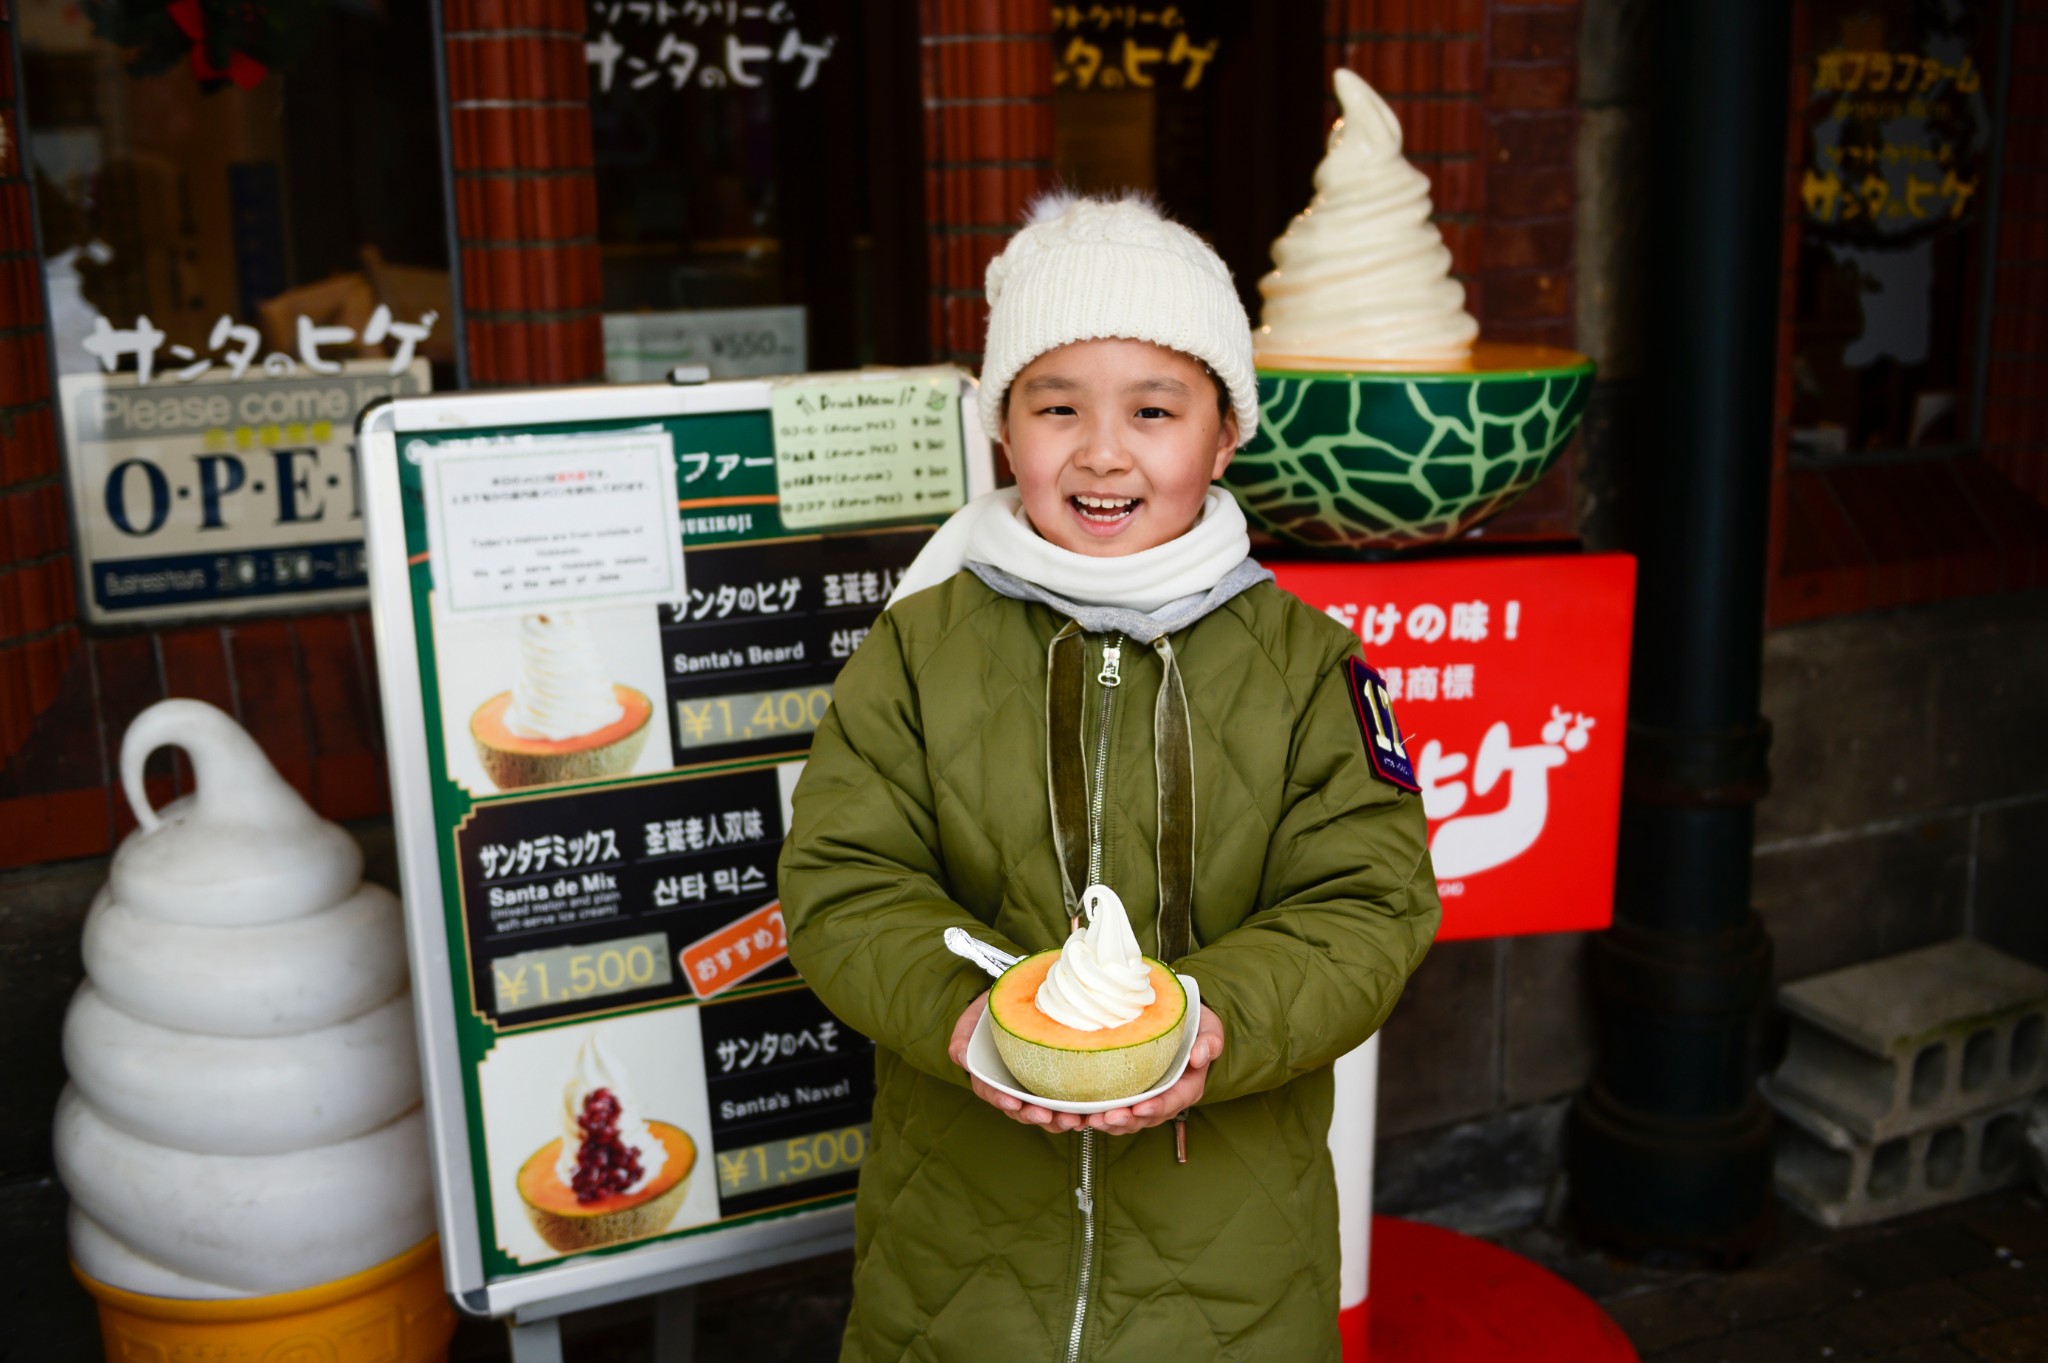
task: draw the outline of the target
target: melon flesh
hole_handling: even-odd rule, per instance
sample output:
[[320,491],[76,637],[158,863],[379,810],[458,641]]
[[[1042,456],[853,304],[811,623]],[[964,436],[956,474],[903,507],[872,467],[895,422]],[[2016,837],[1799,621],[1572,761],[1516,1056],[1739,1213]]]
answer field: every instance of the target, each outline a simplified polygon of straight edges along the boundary
[[572,1252],[665,1232],[683,1202],[697,1154],[694,1140],[679,1127],[651,1120],[646,1128],[667,1150],[663,1166],[643,1188],[630,1194],[607,1194],[589,1203],[579,1202],[573,1190],[563,1185],[555,1172],[563,1141],[557,1137],[528,1159],[517,1175],[517,1189],[536,1230],[553,1249]]
[[1155,999],[1135,1019],[1119,1026],[1089,1032],[1069,1027],[1044,1014],[1036,1004],[1037,992],[1060,952],[1054,949],[1027,957],[1007,970],[992,989],[988,1005],[996,1048],[1020,1085],[1032,1093],[1062,1101],[1097,1102],[1133,1096],[1149,1089],[1164,1075],[1178,1051],[1187,1003],[1184,988],[1168,966],[1146,957]]
[[504,722],[513,697],[511,691],[501,692],[477,708],[469,725],[480,761],[492,782],[501,790],[622,775],[630,771],[647,741],[653,704],[640,690],[614,683],[613,692],[623,711],[619,719],[597,731],[560,740],[527,737],[514,733]]

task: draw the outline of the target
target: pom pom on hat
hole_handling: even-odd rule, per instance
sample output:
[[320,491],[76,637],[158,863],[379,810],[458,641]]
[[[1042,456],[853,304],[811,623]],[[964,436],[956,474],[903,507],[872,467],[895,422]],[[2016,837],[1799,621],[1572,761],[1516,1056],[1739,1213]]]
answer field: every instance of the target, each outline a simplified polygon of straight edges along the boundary
[[1250,440],[1257,428],[1258,408],[1250,323],[1224,262],[1193,231],[1164,217],[1149,197],[1134,192],[1111,200],[1056,190],[1037,199],[1028,210],[1026,223],[988,266],[985,283],[990,312],[979,391],[980,416],[991,440],[1001,439],[1003,399],[1017,373],[1042,354],[1072,342],[1108,338],[1136,339],[1175,350],[1206,363],[1222,382],[1238,420],[1240,445]]

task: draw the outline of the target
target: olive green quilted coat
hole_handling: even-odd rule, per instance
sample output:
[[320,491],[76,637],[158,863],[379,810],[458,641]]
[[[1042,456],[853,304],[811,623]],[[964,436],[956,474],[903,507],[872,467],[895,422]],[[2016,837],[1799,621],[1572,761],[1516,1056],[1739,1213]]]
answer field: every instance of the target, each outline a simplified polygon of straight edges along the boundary
[[[941,945],[952,924],[1017,954],[1059,946],[1089,830],[1055,832],[1047,753],[1085,753],[1090,795],[1106,698],[1110,739],[1102,786],[1103,881],[1121,894],[1148,955],[1158,952],[1162,773],[1179,785],[1155,747],[1154,716],[1168,654],[1124,639],[1115,694],[1097,684],[1105,636],[1084,636],[1049,605],[1008,599],[966,572],[890,608],[846,667],[798,788],[779,879],[793,962],[832,1011],[879,1043],[873,1144],[857,1198],[855,1299],[843,1360],[1337,1360],[1337,1202],[1327,1145],[1333,1062],[1379,1027],[1426,950],[1440,918],[1420,801],[1373,776],[1342,667],[1357,643],[1347,631],[1266,582],[1243,592],[1168,640],[1183,679],[1193,760],[1192,950],[1175,961],[1222,1020],[1227,1043],[1186,1126],[1187,1163],[1176,1163],[1172,1123],[1131,1136],[1047,1133],[1015,1122],[974,1097],[946,1052],[956,1018],[990,982]],[[1167,799],[1167,823],[1186,818],[1186,800]]]

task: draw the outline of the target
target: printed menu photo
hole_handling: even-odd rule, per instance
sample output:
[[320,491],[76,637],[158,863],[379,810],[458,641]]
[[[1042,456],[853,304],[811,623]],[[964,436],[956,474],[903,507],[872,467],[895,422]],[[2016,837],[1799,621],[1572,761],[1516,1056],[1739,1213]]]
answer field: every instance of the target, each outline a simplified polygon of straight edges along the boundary
[[668,1009],[547,1030],[502,1040],[477,1066],[484,1120],[489,1201],[500,1250],[522,1265],[716,1222],[720,1217],[716,1183],[701,1170],[712,1129],[701,1069],[701,1041],[696,1009]]
[[526,613],[475,617],[450,617],[434,599],[436,668],[449,778],[476,796],[664,770],[670,765],[670,728],[657,609],[648,606],[590,609],[537,608]]

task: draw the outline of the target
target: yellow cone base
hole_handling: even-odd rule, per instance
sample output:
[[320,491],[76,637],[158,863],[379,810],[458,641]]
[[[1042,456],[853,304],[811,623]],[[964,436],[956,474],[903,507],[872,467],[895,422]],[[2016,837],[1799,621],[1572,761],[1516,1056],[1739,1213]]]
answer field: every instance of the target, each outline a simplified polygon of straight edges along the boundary
[[286,1293],[226,1300],[189,1300],[134,1293],[94,1280],[73,1266],[73,1273],[97,1302],[107,1363],[177,1363],[204,1358],[209,1363],[444,1363],[456,1316],[445,1294],[437,1238],[432,1235],[407,1252],[349,1277]]

